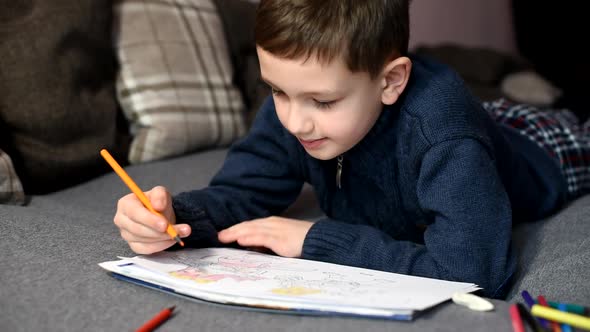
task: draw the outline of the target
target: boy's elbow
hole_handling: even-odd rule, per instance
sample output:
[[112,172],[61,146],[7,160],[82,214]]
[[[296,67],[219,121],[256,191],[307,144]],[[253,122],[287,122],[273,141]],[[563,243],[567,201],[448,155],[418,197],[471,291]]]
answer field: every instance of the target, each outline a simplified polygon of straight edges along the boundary
[[498,299],[505,299],[512,285],[515,272],[515,264],[510,264],[507,268],[503,269],[498,269],[490,273],[486,273],[481,275],[478,282],[475,282],[482,288],[481,293],[486,297]]
[[480,292],[484,297],[499,299],[504,299],[509,292],[513,283],[516,269],[516,261],[514,255],[510,255],[504,259],[492,260],[487,264],[476,263],[472,261],[468,263],[454,265],[453,268],[446,271],[447,273],[445,279],[473,283],[481,288]]

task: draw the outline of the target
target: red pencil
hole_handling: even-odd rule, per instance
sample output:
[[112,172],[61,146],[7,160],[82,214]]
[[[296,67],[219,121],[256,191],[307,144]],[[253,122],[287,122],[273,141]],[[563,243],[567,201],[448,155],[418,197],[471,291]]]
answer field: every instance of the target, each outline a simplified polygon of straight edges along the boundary
[[512,304],[509,309],[509,311],[511,318],[513,329],[514,332],[526,332],[525,328],[524,327],[522,319],[518,310],[518,308],[516,304]]
[[166,308],[164,309],[151,319],[148,321],[138,329],[137,328],[136,332],[150,332],[152,331],[161,324],[165,321],[170,318],[175,308],[175,306],[171,306],[173,307]]
[[[559,323],[552,321],[550,321],[550,324],[553,332],[561,332],[562,330],[560,325],[559,324]],[[537,302],[541,305],[549,307],[549,305],[548,303],[543,295],[539,295],[538,297],[538,301]]]

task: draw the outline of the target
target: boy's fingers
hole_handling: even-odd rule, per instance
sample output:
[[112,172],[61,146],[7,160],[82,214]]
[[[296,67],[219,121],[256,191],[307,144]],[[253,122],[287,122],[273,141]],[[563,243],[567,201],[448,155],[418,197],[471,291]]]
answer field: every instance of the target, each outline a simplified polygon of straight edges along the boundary
[[219,232],[218,237],[219,240],[224,243],[229,243],[238,241],[243,238],[250,237],[253,235],[261,235],[267,233],[268,229],[266,228],[264,223],[253,221],[246,221],[233,226]]
[[165,233],[156,228],[150,227],[136,221],[129,217],[124,215],[120,215],[115,218],[115,223],[119,228],[137,236],[145,238],[155,238],[160,236]]
[[[170,236],[166,233],[159,232],[152,229],[146,227],[140,224],[134,224],[130,219],[128,222],[124,222],[120,229],[120,233],[123,239],[128,242],[136,242],[151,243],[158,242],[170,239]],[[181,238],[182,237],[186,237],[191,234],[191,229],[189,225],[185,224],[175,225],[174,227]]]
[[168,204],[169,194],[165,187],[161,186],[156,186],[146,193],[146,195],[149,199],[153,207],[157,211],[161,211],[165,210]]
[[235,238],[231,233],[224,230],[218,233],[218,240],[223,243],[228,243],[235,242]]
[[175,224],[176,222],[174,212],[172,206],[172,196],[165,187],[161,186],[156,186],[146,193],[152,205],[153,209],[161,213],[166,219],[168,223]]
[[244,236],[237,239],[237,243],[242,246],[248,247],[249,246],[265,247],[273,250],[273,246],[274,240],[273,242],[271,237],[266,234],[249,234],[251,235]]
[[218,235],[218,240],[224,243],[229,243],[234,242],[244,233],[243,229],[244,227],[241,222],[240,224],[235,225],[219,232]]
[[129,242],[129,246],[135,253],[140,254],[150,254],[162,251],[170,247],[175,244],[175,241],[171,239],[152,243],[136,242]]
[[191,227],[187,224],[179,224],[177,225],[173,225],[180,237],[184,237],[182,238],[189,236],[191,233]]
[[[165,232],[167,225],[167,221],[161,216],[155,214],[148,210],[134,194],[129,194],[119,201],[120,210],[124,216],[136,223],[141,224],[149,228],[151,228],[160,232]],[[120,223],[114,222],[118,225]]]
[[130,243],[133,242],[152,243],[157,242],[164,241],[171,238],[167,234],[158,232],[152,235],[149,235],[134,233],[124,228],[121,228],[120,231],[121,236],[125,241]]

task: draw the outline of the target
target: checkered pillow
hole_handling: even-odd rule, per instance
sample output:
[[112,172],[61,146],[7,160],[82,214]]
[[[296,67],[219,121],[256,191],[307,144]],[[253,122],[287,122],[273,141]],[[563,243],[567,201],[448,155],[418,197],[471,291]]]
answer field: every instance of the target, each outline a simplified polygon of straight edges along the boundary
[[212,0],[120,0],[115,4],[117,38],[116,47],[121,66],[117,84],[117,97],[131,124],[131,131],[134,136],[129,153],[129,162],[136,163],[165,158],[204,148],[228,145],[245,133],[244,106],[240,91],[232,83],[233,70],[221,20]]
[[10,157],[0,149],[0,204],[7,204],[22,205],[25,201],[25,197],[22,185],[15,171]]

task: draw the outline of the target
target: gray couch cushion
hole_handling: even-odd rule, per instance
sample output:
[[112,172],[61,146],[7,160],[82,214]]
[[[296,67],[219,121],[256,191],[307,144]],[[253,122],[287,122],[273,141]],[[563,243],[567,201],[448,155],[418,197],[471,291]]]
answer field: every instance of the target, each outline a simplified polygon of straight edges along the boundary
[[[109,276],[96,264],[120,256],[133,255],[112,222],[117,200],[129,191],[117,175],[112,172],[84,184],[53,194],[33,197],[29,206],[3,206],[0,210],[0,232],[3,236],[0,246],[0,295],[0,326],[7,331],[120,331],[133,330],[158,311],[167,306],[177,305],[178,314],[162,327],[161,331],[176,331],[190,329],[201,331],[353,331],[459,331],[509,331],[510,327],[507,302],[493,300],[497,309],[489,313],[474,312],[447,302],[426,312],[411,323],[364,319],[297,316],[270,314],[190,301],[117,280]],[[213,150],[174,159],[128,167],[128,172],[144,190],[160,184],[168,186],[173,193],[205,186],[221,164],[226,150]],[[570,278],[571,285],[564,287],[560,280],[549,280],[537,272],[536,277],[522,276],[518,285],[524,285],[532,292],[543,291],[550,298],[575,301],[581,298],[562,295],[574,290],[573,282],[586,286],[580,278]],[[310,187],[304,187],[304,195],[287,213],[309,219],[316,217],[321,212],[308,207],[315,206]],[[578,213],[588,213],[588,196],[570,206],[563,214],[563,220],[575,219]],[[540,265],[546,255],[551,265],[564,256],[535,246],[536,257],[528,261]],[[567,238],[572,239],[573,232],[587,233],[587,224],[580,218],[578,223],[546,233],[548,237],[571,226],[580,227],[569,232]],[[561,225],[559,215],[546,224],[540,223],[535,226]],[[588,252],[587,241],[571,248]],[[543,238],[537,244],[541,246],[550,239]],[[573,271],[577,264],[570,264],[567,271]],[[571,274],[587,271],[586,267]],[[544,283],[536,288],[535,281]],[[576,234],[578,240],[585,234]]]
[[527,290],[533,295],[544,295],[548,300],[568,302],[590,305],[590,283],[587,278],[590,274],[590,194],[579,199],[554,216],[540,222],[522,224],[515,227],[513,237],[515,246],[519,255],[519,266],[516,279],[508,298],[512,302],[523,301],[519,293],[523,290]]

